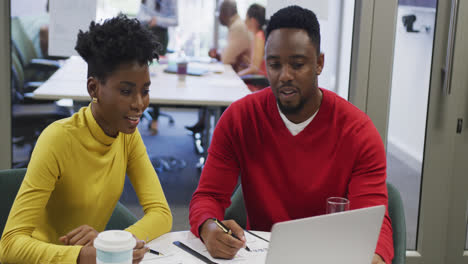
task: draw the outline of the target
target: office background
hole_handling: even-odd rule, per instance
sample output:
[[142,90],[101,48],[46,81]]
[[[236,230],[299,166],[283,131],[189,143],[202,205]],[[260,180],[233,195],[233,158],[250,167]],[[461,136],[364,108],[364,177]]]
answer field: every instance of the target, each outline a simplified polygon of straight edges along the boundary
[[[454,154],[463,153],[466,142],[454,135],[455,120],[467,114],[463,106],[467,97],[463,93],[463,88],[458,89],[459,96],[443,97],[436,91],[442,82],[440,70],[445,64],[445,54],[451,14],[451,4],[434,1],[391,1],[385,4],[374,1],[356,1],[355,5],[349,1],[329,1],[329,20],[323,24],[322,30],[342,28],[341,33],[327,39],[326,30],[324,42],[328,70],[336,69],[333,74],[326,74],[320,78],[320,85],[335,91],[355,104],[368,113],[377,125],[387,146],[389,163],[388,180],[398,187],[404,198],[408,232],[408,248],[429,257],[429,249],[447,248],[455,231],[447,227],[461,210],[453,201],[466,201],[465,197],[455,191],[462,175],[456,172],[461,169]],[[184,140],[179,152],[170,155],[186,155],[185,160],[190,163],[192,157],[188,154],[193,153],[191,138],[185,135],[181,126],[196,119],[196,113],[191,110],[169,110],[176,118],[176,125],[170,128],[162,118],[161,136],[155,137],[144,137],[149,146],[157,146],[163,144],[157,140],[166,141]],[[440,223],[441,231],[436,234],[440,241],[432,245],[417,236],[424,233],[423,215],[437,214],[433,221]],[[6,128],[0,131],[2,142],[2,166],[7,169],[11,164],[11,131]],[[9,96],[2,96],[0,120],[7,125],[10,121]],[[9,58],[8,27],[2,27],[0,42],[3,58]],[[187,185],[183,186],[187,193],[185,198],[189,199],[190,188],[196,187],[197,169],[187,173]],[[2,60],[0,65],[2,86],[9,87],[9,62]],[[30,5],[22,10],[20,3],[29,1],[11,1],[11,15],[21,15],[31,11]],[[408,32],[402,16],[416,15],[413,28],[420,32]],[[457,45],[459,62],[467,52],[461,49],[466,40],[458,32]],[[462,67],[454,67],[453,84],[463,83]],[[148,151],[158,156],[161,149],[166,150],[172,147],[149,147]],[[10,17],[8,4],[6,0],[2,7],[2,17]],[[163,184],[174,181],[175,174],[162,179]],[[460,2],[458,14],[466,9],[466,3]],[[466,233],[466,219],[465,224],[458,232]],[[431,155],[430,150],[438,151],[439,155]],[[38,5],[46,5],[40,1],[33,2]],[[433,210],[433,213],[425,214],[425,210]],[[201,5],[212,8],[215,4]],[[462,32],[463,28],[459,26],[457,31]],[[180,223],[180,229],[186,228]],[[438,28],[439,35],[435,34]]]

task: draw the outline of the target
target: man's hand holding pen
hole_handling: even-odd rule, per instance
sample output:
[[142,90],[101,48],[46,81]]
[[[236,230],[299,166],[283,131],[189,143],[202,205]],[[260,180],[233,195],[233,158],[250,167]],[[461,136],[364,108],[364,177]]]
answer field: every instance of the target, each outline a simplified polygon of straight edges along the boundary
[[222,221],[222,224],[229,229],[236,238],[231,235],[218,226],[213,219],[207,219],[200,228],[200,236],[204,242],[211,256],[217,258],[232,259],[237,253],[240,249],[246,247],[246,241],[243,229],[233,220],[228,220]]

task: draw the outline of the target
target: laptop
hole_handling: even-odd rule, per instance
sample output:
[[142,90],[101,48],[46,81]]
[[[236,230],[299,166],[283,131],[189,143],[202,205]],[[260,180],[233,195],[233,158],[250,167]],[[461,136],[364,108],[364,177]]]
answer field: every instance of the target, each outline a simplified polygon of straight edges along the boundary
[[333,264],[339,264],[343,263],[352,264],[370,264],[374,254],[385,212],[385,205],[365,208],[337,213],[306,218],[283,222],[278,223],[273,226],[266,261],[267,264],[287,264],[304,263]]
[[[191,67],[190,62],[187,67],[187,73],[188,75],[197,76],[201,76],[209,72],[209,71],[210,70],[192,66]],[[169,73],[177,73],[177,65],[175,64],[170,64],[172,65],[168,65],[164,70],[164,72]]]

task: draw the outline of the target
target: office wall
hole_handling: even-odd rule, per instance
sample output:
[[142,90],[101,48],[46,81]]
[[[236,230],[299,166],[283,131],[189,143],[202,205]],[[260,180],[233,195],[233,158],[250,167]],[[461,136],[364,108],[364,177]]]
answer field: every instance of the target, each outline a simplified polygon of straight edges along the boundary
[[[435,9],[417,7],[399,6],[398,10],[397,27],[391,96],[388,138],[389,147],[399,152],[402,158],[413,167],[415,166],[421,168],[424,146],[427,110],[427,105],[429,88],[435,16]],[[414,29],[421,31],[417,33],[408,33],[402,22],[402,16],[410,14],[415,14],[417,18],[414,24]],[[428,30],[424,29],[427,25]]]
[[318,79],[319,83],[319,86],[336,92],[337,76],[337,64],[338,48],[341,43],[338,43],[341,31],[340,16],[341,2],[340,0],[328,0],[328,14],[325,19],[319,18],[321,38],[321,50],[325,56],[325,64],[322,72]]
[[35,15],[33,16],[39,15],[43,13],[46,13],[46,6],[47,0],[11,0],[11,16],[16,16]]
[[354,17],[354,1],[328,0],[328,12],[327,19],[319,19],[321,35],[321,49],[325,56],[325,64],[322,73],[319,77],[319,86],[333,91],[337,93],[343,98],[348,99],[350,64],[352,37],[352,28]]
[[10,67],[10,32],[9,28],[10,22],[10,1],[0,1],[0,59],[0,84],[1,90],[0,103],[0,169],[4,169],[11,168],[11,110]]

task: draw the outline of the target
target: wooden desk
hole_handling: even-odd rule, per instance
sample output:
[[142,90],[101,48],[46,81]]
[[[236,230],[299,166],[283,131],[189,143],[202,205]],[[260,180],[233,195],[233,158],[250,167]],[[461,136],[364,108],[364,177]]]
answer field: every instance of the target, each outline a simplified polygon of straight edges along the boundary
[[[164,254],[163,256],[158,256],[147,252],[141,264],[158,263],[158,264],[165,263],[204,264],[204,262],[191,255],[173,244],[174,241],[179,241],[190,246],[187,241],[199,240],[189,231],[181,231],[177,232],[170,232],[148,243],[147,246]],[[240,264],[245,263],[253,263],[251,264],[265,263],[266,255],[266,248],[268,247],[268,243],[255,238],[246,233],[247,245],[251,248],[252,252],[247,252],[243,249],[241,249],[236,257],[232,260],[215,259],[211,257],[211,260],[217,263],[236,263]],[[270,232],[253,231],[258,235],[266,239],[270,238]],[[209,254],[203,245],[203,249],[193,248],[196,251],[205,255]],[[253,252],[258,248],[262,248],[262,252]],[[200,241],[195,241],[199,244],[203,243]]]

